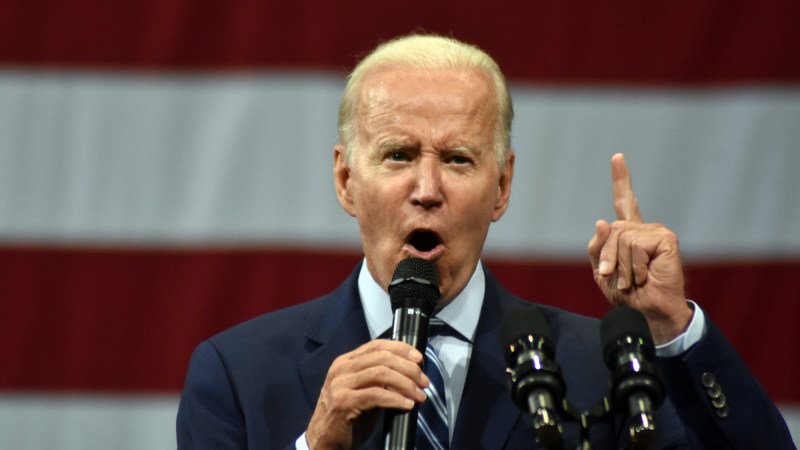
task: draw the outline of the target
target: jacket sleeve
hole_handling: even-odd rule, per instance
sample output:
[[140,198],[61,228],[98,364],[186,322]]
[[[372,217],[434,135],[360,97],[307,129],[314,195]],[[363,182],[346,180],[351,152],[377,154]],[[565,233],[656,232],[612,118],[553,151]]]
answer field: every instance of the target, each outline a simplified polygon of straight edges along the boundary
[[664,377],[668,395],[684,427],[691,449],[796,449],[783,417],[730,343],[713,323],[706,318],[706,333],[700,341],[682,355],[669,358],[657,358],[657,363]]

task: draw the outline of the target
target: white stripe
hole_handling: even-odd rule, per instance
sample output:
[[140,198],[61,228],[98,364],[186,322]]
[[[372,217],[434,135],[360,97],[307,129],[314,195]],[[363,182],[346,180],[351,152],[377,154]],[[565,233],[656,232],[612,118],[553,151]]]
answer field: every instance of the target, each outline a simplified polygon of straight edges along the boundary
[[[357,223],[340,209],[334,194],[331,170],[337,106],[344,76],[270,73],[241,76],[191,76],[0,71],[0,241],[168,243],[269,243],[358,247]],[[512,88],[517,116],[513,136],[517,157],[511,208],[493,228],[486,246],[488,253],[582,256],[596,218],[613,219],[608,164],[611,153],[626,151],[645,219],[665,223],[678,233],[686,256],[800,255],[800,179],[795,173],[800,164],[800,126],[800,88],[662,90],[540,89],[519,85]]]
[[[177,395],[96,395],[18,394],[0,393],[0,449],[37,450],[51,448],[62,450],[88,450],[113,449],[117,450],[162,449],[174,449],[176,444],[174,430],[178,401]],[[800,404],[784,404],[779,406],[795,441],[800,443]]]
[[424,417],[420,416],[418,418],[418,427],[422,430],[425,435],[426,439],[431,443],[433,447],[440,450],[444,450],[443,446],[431,429]]
[[[441,396],[435,385],[432,383],[424,389],[428,398],[432,403],[441,419],[446,426],[448,423],[448,415],[446,405],[443,400],[444,392]],[[428,357],[428,361],[435,366],[435,370],[437,370],[443,379],[443,372],[441,364],[432,348],[429,345],[426,349],[426,354]]]
[[149,449],[172,449],[176,448],[175,421],[179,397],[172,395],[104,395],[6,394],[0,393],[0,449],[29,450],[53,449],[66,450],[96,450],[105,449],[126,450]]
[[443,423],[447,425],[448,424],[448,420],[446,407],[443,403],[437,389],[432,385],[424,389],[428,399],[434,407],[437,414]]

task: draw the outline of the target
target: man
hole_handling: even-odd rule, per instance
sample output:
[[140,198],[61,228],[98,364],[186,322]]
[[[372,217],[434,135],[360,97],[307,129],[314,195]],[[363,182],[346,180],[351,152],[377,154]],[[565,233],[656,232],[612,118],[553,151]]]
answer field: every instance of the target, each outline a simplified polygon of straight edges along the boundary
[[[508,206],[515,158],[508,139],[513,114],[504,79],[493,60],[480,50],[451,39],[432,36],[408,36],[380,46],[353,70],[342,98],[339,121],[340,141],[334,148],[334,174],[337,196],[345,211],[358,220],[365,260],[337,290],[322,298],[251,320],[202,343],[193,355],[178,415],[178,448],[309,448],[313,449],[382,448],[385,409],[408,410],[427,399],[423,390],[431,383],[419,366],[424,356],[406,344],[385,339],[392,315],[386,290],[397,262],[410,256],[432,260],[438,269],[441,295],[435,314],[453,330],[452,336],[432,338],[444,370],[450,448],[537,448],[529,417],[514,406],[508,393],[502,353],[495,336],[501,315],[520,306],[536,307],[507,293],[479,262],[490,224],[500,219]],[[662,433],[655,448],[794,448],[781,417],[732,348],[694,304],[686,301],[677,238],[664,226],[642,223],[623,156],[612,157],[612,176],[617,222],[598,221],[588,249],[596,281],[609,301],[641,310],[659,347],[659,364],[665,373],[669,399],[657,414]],[[552,308],[539,307],[549,323],[568,388],[568,398],[579,407],[587,408],[607,392],[607,371],[601,359],[596,321]],[[624,442],[619,417],[591,428],[593,449],[616,448]],[[565,426],[566,449],[576,444],[577,427]]]

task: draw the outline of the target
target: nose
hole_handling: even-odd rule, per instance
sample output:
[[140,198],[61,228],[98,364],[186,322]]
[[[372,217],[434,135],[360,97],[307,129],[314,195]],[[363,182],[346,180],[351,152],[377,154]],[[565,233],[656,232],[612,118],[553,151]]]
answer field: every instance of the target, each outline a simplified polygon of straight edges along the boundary
[[421,158],[417,166],[417,171],[414,190],[412,196],[412,202],[423,207],[423,208],[428,209],[441,205],[443,200],[442,185],[442,174],[439,159],[432,156]]

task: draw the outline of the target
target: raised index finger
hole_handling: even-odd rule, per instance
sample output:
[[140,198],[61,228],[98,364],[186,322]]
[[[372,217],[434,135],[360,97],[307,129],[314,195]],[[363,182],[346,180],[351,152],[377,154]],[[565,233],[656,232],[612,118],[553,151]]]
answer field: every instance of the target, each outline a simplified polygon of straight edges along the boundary
[[643,222],[632,187],[631,179],[629,170],[622,153],[618,153],[612,156],[611,163],[612,187],[616,214],[618,219],[639,222]]

